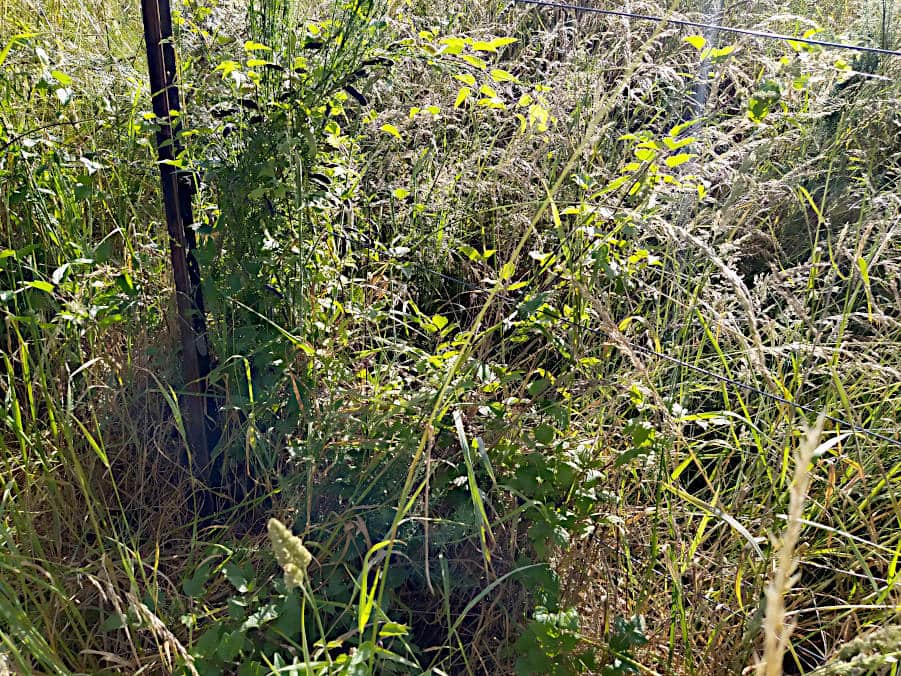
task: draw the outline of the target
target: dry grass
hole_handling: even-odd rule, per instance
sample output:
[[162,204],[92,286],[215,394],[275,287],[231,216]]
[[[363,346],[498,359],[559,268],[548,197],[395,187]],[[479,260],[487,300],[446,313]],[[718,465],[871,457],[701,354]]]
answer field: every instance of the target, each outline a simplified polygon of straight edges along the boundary
[[[650,198],[607,195],[591,201],[571,178],[576,175],[603,187],[634,157],[621,135],[645,129],[661,138],[688,113],[697,55],[678,29],[475,2],[454,8],[398,3],[387,30],[400,38],[437,25],[439,34],[518,37],[497,62],[524,83],[547,85],[545,100],[555,123],[546,134],[521,134],[510,112],[452,106],[460,83],[416,55],[399,61],[368,93],[379,124],[395,123],[405,142],[362,132],[368,215],[386,242],[412,245],[420,265],[480,286],[500,265],[465,262],[461,242],[534,271],[528,251],[558,250],[577,239],[578,219],[553,217],[546,186],[560,182],[552,202],[559,211],[587,202],[599,208],[636,225],[627,246],[659,255],[662,266],[639,269],[625,288],[595,282],[577,253],[570,254],[571,284],[549,284],[550,297],[583,313],[580,319],[604,335],[555,326],[518,347],[497,338],[502,331],[474,332],[472,352],[478,360],[534,375],[541,368],[567,383],[570,444],[589,448],[605,477],[589,531],[552,555],[565,601],[579,608],[584,639],[604,653],[615,617],[644,616],[649,643],[634,658],[656,673],[842,673],[883,668],[897,654],[899,475],[895,448],[819,421],[802,440],[791,408],[628,347],[634,342],[896,438],[901,398],[900,249],[898,61],[882,63],[876,77],[837,94],[836,55],[741,40],[736,55],[716,66],[705,119],[693,132],[695,158],[675,175],[695,174],[708,192],[700,202],[663,184]],[[129,323],[43,339],[5,310],[4,352],[9,370],[0,386],[6,413],[18,406],[23,419],[0,433],[6,491],[2,504],[8,552],[0,557],[0,631],[18,668],[167,674],[189,651],[198,634],[178,621],[184,612],[211,623],[221,617],[233,588],[217,578],[201,603],[185,596],[183,582],[222,546],[259,566],[259,527],[270,511],[306,516],[305,537],[329,532],[311,569],[315,594],[327,594],[329,575],[357,565],[372,544],[366,518],[387,505],[368,495],[361,507],[308,492],[343,478],[330,455],[347,446],[366,447],[390,392],[419,386],[409,356],[423,341],[385,343],[407,327],[395,316],[358,332],[345,347],[328,346],[330,372],[314,393],[325,460],[227,517],[214,529],[200,521],[195,486],[175,460],[181,452],[170,342],[160,338],[169,291],[159,233],[148,226],[157,210],[151,171],[141,166],[148,149],[133,145],[120,162],[110,145],[135,133],[83,126],[56,141],[71,148],[106,153],[117,171],[95,231],[119,229],[142,288],[141,307]],[[518,519],[500,520],[515,501],[495,503],[491,570],[476,537],[453,545],[448,579],[412,580],[396,596],[418,621],[420,646],[462,670],[463,644],[473,673],[510,671],[509,647],[530,601],[516,585],[503,585],[478,603],[453,637],[446,626],[488,584],[515,569],[530,544]],[[33,3],[0,1],[2,39],[26,26],[46,32],[84,99],[99,95],[121,104],[109,119],[136,117],[143,97],[137,18],[111,3]],[[410,301],[466,326],[498,327],[516,310],[504,295],[486,309],[483,295],[416,269],[409,278],[385,265],[359,285],[366,304],[408,309]],[[790,31],[796,24],[782,5],[747,3],[727,8],[725,22]],[[470,430],[495,448],[522,447],[536,418],[522,402],[504,426]],[[614,465],[629,446],[628,421],[645,419],[668,441],[644,461]],[[766,78],[781,82],[784,104],[759,125],[744,114],[748,99]],[[3,104],[3,129],[27,129],[56,115],[52,106],[28,112]],[[430,478],[460,459],[456,446],[427,446]],[[413,516],[439,528],[462,518],[437,501]],[[389,194],[402,185],[421,189],[429,204],[426,217]],[[476,421],[488,395],[451,391]],[[860,8],[847,2],[831,9],[833,27],[847,27]],[[363,368],[386,373],[385,383],[349,381]],[[408,116],[413,107],[440,106],[442,120]],[[101,629],[111,616],[131,618],[119,632]],[[631,11],[661,13],[656,2],[631,2]],[[413,414],[388,430],[422,423]],[[523,274],[538,289],[548,276]],[[411,549],[421,568],[431,553]],[[525,381],[511,395],[527,398]],[[22,375],[30,357],[35,378]]]

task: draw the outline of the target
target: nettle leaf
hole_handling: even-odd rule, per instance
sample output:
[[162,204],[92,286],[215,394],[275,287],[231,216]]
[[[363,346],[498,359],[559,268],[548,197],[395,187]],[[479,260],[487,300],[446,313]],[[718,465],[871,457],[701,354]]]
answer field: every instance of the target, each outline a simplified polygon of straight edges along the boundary
[[459,89],[454,105],[455,108],[459,108],[470,96],[472,92],[472,88],[463,86]]

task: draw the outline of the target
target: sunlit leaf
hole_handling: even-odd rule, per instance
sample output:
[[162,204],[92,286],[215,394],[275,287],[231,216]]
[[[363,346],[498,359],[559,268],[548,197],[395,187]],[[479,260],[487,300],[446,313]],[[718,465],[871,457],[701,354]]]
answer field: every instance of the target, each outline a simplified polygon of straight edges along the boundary
[[492,69],[490,72],[491,77],[494,81],[499,83],[508,82],[518,82],[518,79],[513,75],[507,71],[502,69]]
[[393,125],[389,123],[384,123],[386,124],[381,125],[380,129],[385,132],[397,138],[398,140],[402,138],[400,133],[398,129]]
[[692,46],[696,49],[700,51],[706,47],[707,41],[703,36],[699,35],[691,35],[683,38],[683,40]]
[[481,70],[487,70],[487,62],[480,58],[475,56],[466,54],[461,56],[462,59],[471,65]]
[[665,162],[668,167],[673,168],[677,167],[687,162],[694,157],[696,157],[696,155],[688,153],[680,153],[666,158]]

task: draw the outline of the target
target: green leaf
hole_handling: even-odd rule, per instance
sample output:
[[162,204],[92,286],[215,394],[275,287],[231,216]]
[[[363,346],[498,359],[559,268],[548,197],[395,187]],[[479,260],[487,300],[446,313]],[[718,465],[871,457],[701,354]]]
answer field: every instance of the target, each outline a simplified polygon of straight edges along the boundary
[[210,566],[205,564],[197,569],[192,577],[185,580],[182,584],[182,588],[186,595],[191,598],[200,598],[204,593],[204,584],[208,581],[210,574]]
[[244,661],[241,665],[238,671],[238,676],[268,676],[272,673],[270,670],[258,661]]
[[33,288],[46,293],[52,294],[54,290],[54,285],[45,281],[40,280],[36,281],[29,281],[24,283],[24,287]]
[[458,250],[465,255],[472,261],[477,261],[482,260],[482,254],[478,250],[471,246],[464,244],[458,245]]
[[245,634],[240,630],[237,629],[231,632],[224,632],[222,638],[217,647],[217,655],[223,662],[231,662],[236,659],[244,648],[246,640]]
[[263,51],[271,51],[271,48],[261,43],[249,40],[244,43],[244,49],[246,52]]
[[454,105],[455,108],[458,108],[468,99],[472,92],[471,88],[463,86],[459,89]]
[[706,47],[707,41],[703,36],[699,35],[691,35],[683,38],[683,40],[698,50],[702,50]]
[[23,42],[32,37],[36,37],[39,33],[31,32],[30,32],[13,35],[10,40],[0,52],[0,66],[2,66],[11,50],[14,46],[20,42]]
[[673,168],[677,167],[687,162],[694,157],[696,157],[696,155],[688,153],[680,153],[666,158],[665,162],[668,167]]
[[481,70],[487,70],[487,62],[480,58],[472,55],[461,55],[462,59],[471,65]]
[[114,612],[102,623],[101,628],[104,631],[114,631],[126,627],[126,620],[124,615],[116,612]]
[[472,74],[465,73],[461,74],[455,74],[454,78],[462,82],[467,85],[471,86],[475,86],[476,82],[475,78]]
[[666,137],[663,139],[664,143],[669,150],[676,150],[692,144],[697,140],[694,136],[689,136],[682,139],[677,140],[671,137]]
[[400,133],[398,129],[393,125],[389,123],[381,125],[380,129],[385,132],[395,137],[400,140],[402,138]]
[[466,39],[455,37],[445,37],[438,41],[444,46],[443,52],[448,54],[455,55],[463,53],[466,43]]
[[49,74],[61,84],[64,86],[70,85],[74,82],[72,78],[66,74],[58,70],[54,70]]
[[278,618],[278,609],[274,603],[266,603],[249,616],[241,625],[241,631],[259,628],[269,623]]
[[528,384],[527,390],[530,396],[537,397],[547,390],[551,385],[551,381],[547,378],[540,378]]
[[622,467],[638,457],[647,457],[652,449],[646,446],[639,447],[635,447],[619,454],[614,461],[614,467]]
[[222,624],[214,624],[200,636],[193,647],[192,653],[206,657],[211,657],[216,654],[217,649],[223,630]]
[[865,285],[868,287],[870,286],[870,281],[868,269],[868,264],[865,258],[861,257],[857,257],[857,265],[860,272]]
[[233,562],[228,562],[224,568],[224,573],[226,577],[239,593],[244,593],[250,590],[252,586],[252,579],[243,569]]
[[496,53],[499,48],[517,42],[516,38],[506,37],[499,37],[488,41],[474,41],[472,44],[472,49],[476,51],[482,51]]
[[57,285],[61,283],[65,277],[67,272],[70,267],[70,263],[65,263],[59,267],[53,272],[51,276],[51,280],[53,285]]
[[702,59],[708,59],[715,63],[718,63],[724,60],[736,50],[736,46],[731,45],[721,48],[710,48],[702,53]]
[[502,69],[492,69],[490,72],[491,77],[494,81],[499,83],[506,82],[518,82],[518,79],[513,75],[507,71]]
[[404,636],[409,633],[409,629],[406,625],[393,622],[387,622],[379,628],[379,636],[383,638],[387,637]]
[[507,281],[513,278],[515,273],[516,267],[514,262],[511,261],[504,264],[501,268],[499,273],[499,277],[501,281]]
[[539,443],[547,445],[552,443],[556,435],[554,428],[544,422],[534,430],[535,440]]

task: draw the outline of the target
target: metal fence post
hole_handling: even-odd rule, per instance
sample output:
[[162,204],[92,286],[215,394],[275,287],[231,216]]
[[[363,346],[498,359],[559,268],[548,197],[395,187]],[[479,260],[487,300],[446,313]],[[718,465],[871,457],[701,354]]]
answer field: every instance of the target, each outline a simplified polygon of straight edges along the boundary
[[193,183],[190,175],[173,165],[181,151],[179,132],[181,126],[179,93],[176,81],[177,69],[172,34],[170,0],[141,0],[153,110],[159,125],[156,137],[162,188],[175,288],[182,349],[182,369],[187,391],[182,399],[189,454],[189,466],[196,477],[205,480],[209,478],[210,452],[207,435],[207,381],[210,367],[205,316],[199,269],[193,250],[196,246],[192,210]]

